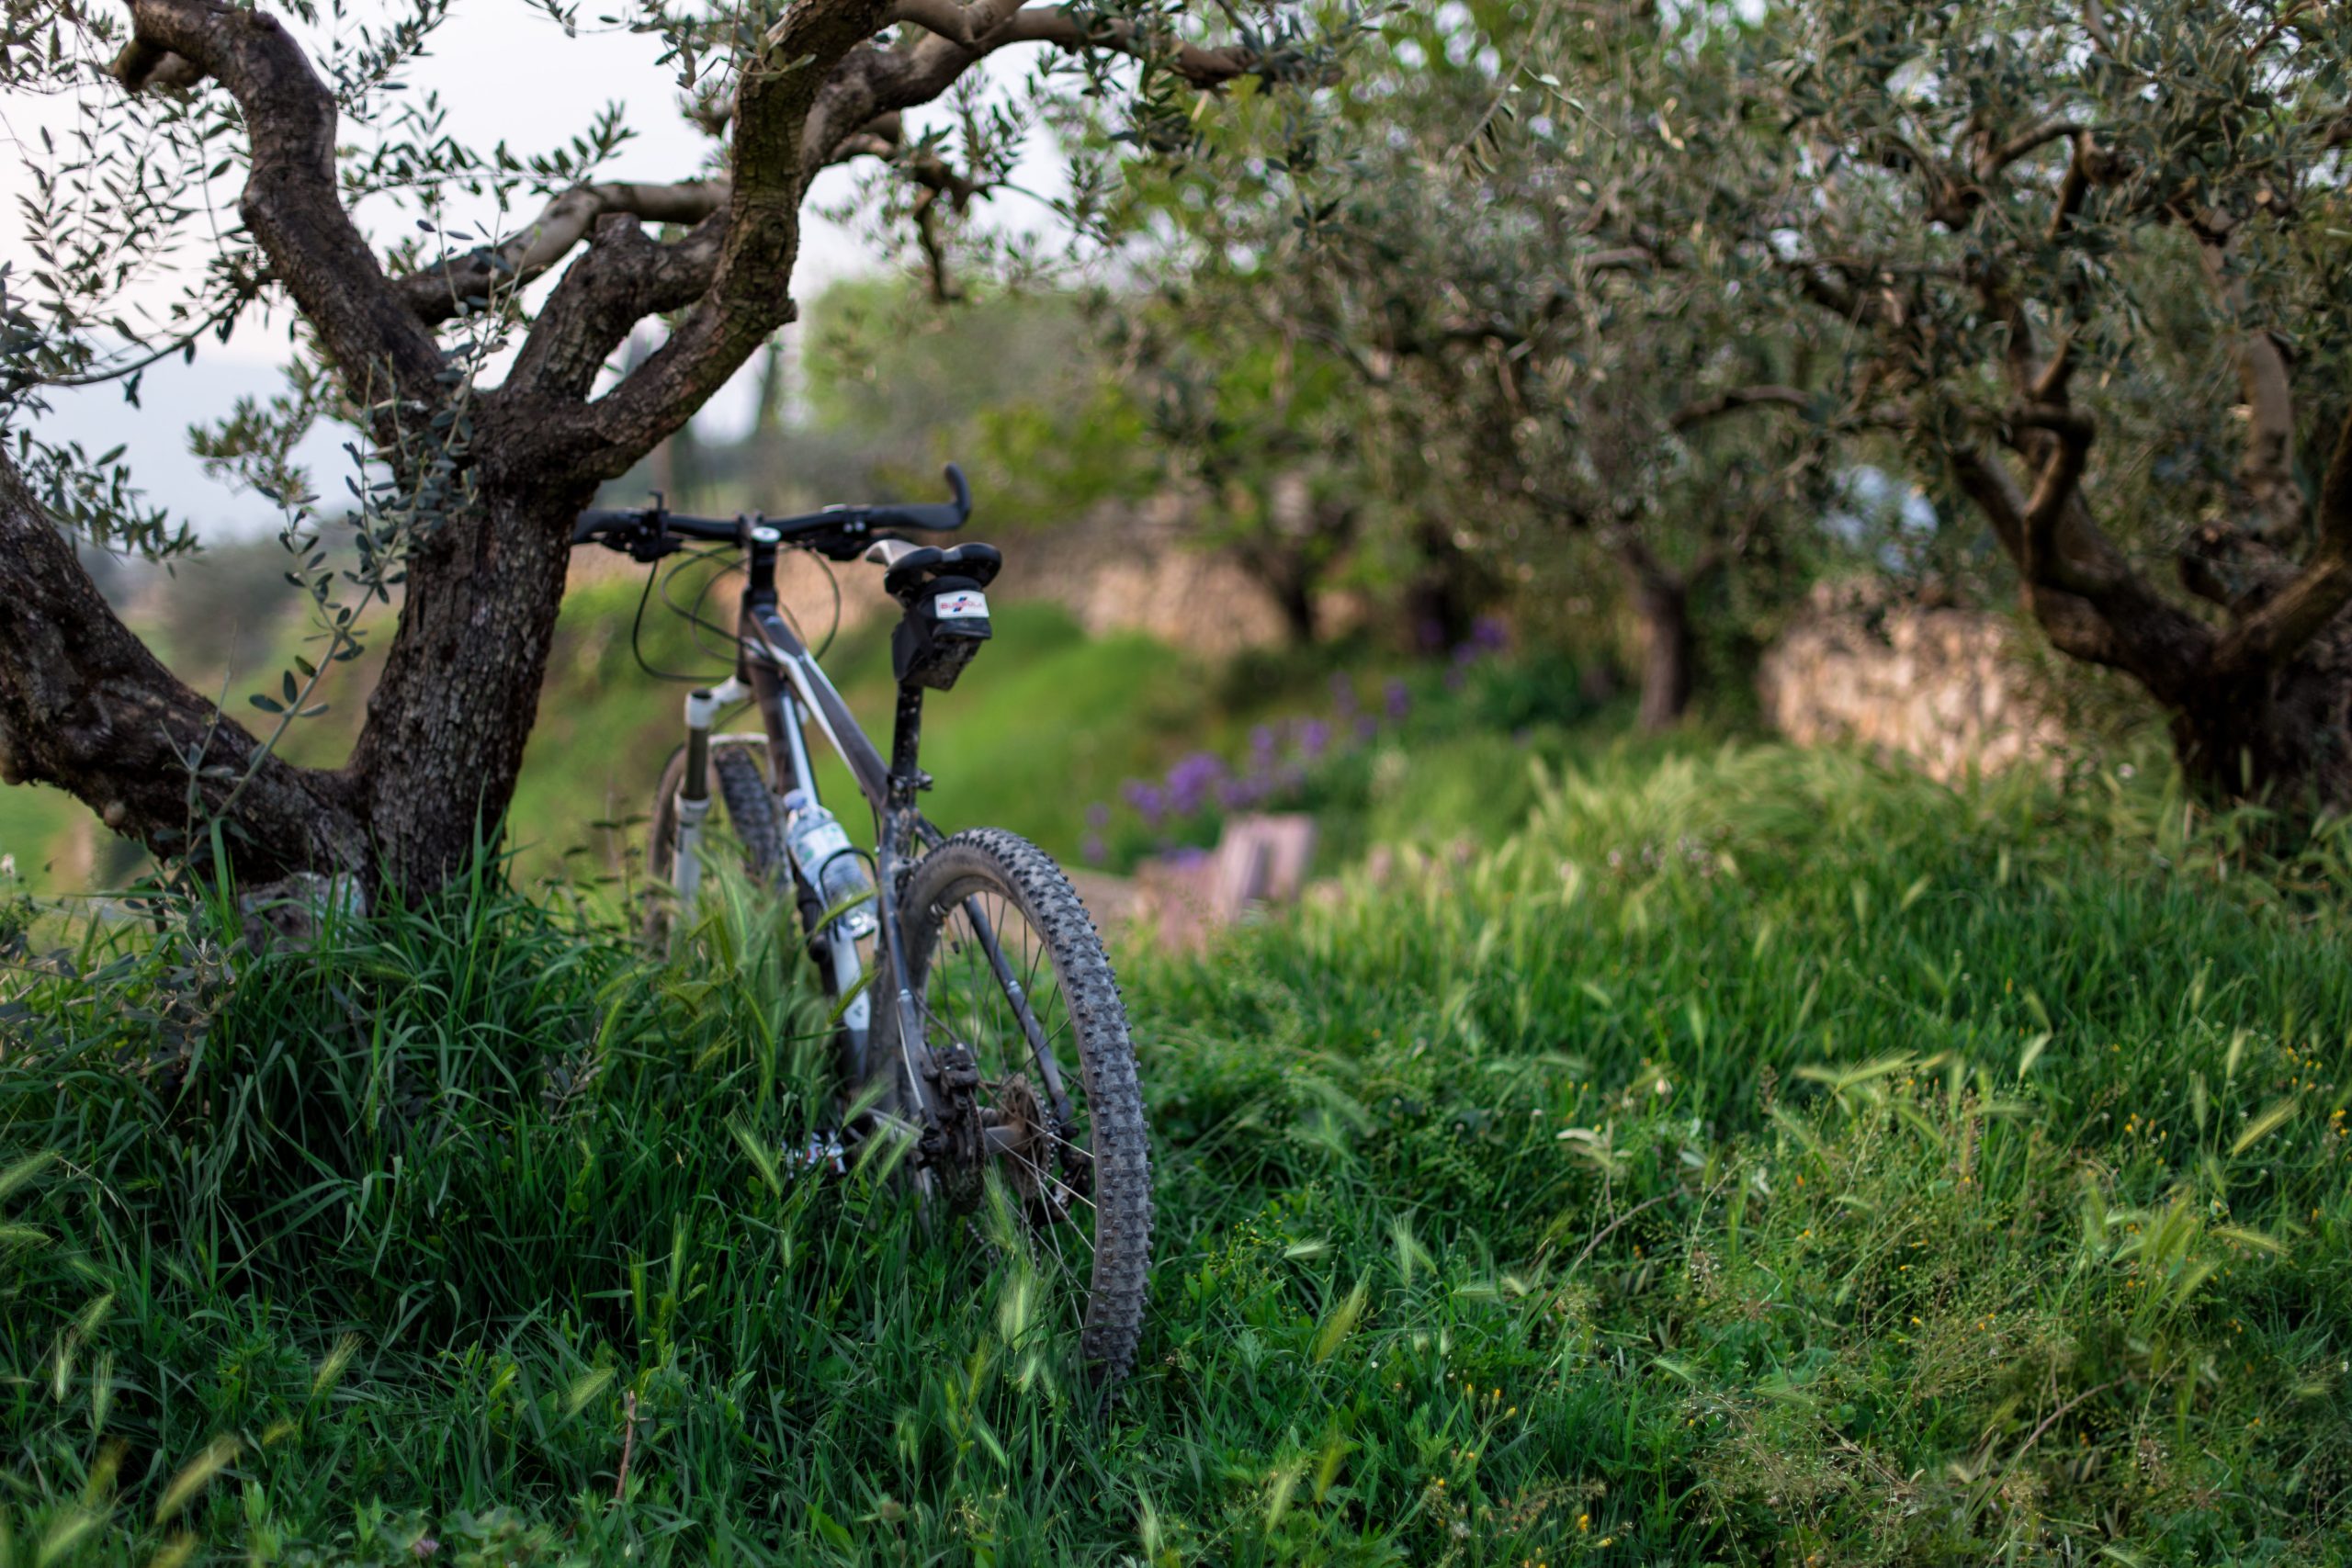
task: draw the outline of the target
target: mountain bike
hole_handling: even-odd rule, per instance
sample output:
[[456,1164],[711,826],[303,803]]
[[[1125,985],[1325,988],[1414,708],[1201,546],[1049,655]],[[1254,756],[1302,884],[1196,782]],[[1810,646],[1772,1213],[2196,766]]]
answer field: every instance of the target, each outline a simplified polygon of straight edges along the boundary
[[[1003,562],[994,547],[920,545],[899,534],[953,532],[969,519],[970,488],[951,464],[948,503],[840,506],[797,517],[700,518],[652,508],[583,511],[572,534],[652,567],[684,551],[745,574],[728,680],[696,687],[684,699],[684,738],[656,789],[648,860],[649,876],[673,895],[649,920],[657,942],[691,916],[702,886],[703,829],[716,801],[751,877],[789,896],[817,971],[836,1009],[833,1070],[845,1124],[812,1147],[810,1163],[835,1167],[876,1139],[897,1140],[902,1168],[925,1201],[967,1213],[991,1197],[1016,1211],[1056,1320],[1073,1329],[1093,1378],[1107,1386],[1131,1368],[1140,1333],[1152,1222],[1150,1175],[1136,1066],[1119,987],[1095,928],[1064,873],[1035,844],[1001,829],[941,833],[916,804],[933,781],[918,763],[925,693],[950,689],[992,633],[986,593]],[[886,762],[778,603],[777,563],[786,550],[877,565],[901,615],[890,639],[897,699],[890,755]],[[811,728],[842,761],[874,817],[874,852],[855,851],[820,801],[806,731]],[[747,704],[759,714],[758,732],[721,732],[719,716]],[[723,631],[670,595],[665,577],[663,599],[706,629]]]

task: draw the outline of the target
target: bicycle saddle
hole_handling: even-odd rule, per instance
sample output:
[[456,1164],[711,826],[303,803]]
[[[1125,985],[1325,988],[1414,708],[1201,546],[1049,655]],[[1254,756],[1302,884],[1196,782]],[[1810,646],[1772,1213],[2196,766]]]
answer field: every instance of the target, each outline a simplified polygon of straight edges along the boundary
[[927,546],[914,546],[904,540],[892,539],[875,542],[865,552],[865,559],[886,566],[884,584],[887,592],[907,607],[936,581],[952,578],[977,589],[984,589],[1001,570],[1002,553],[992,546],[977,543],[963,544],[946,549]]

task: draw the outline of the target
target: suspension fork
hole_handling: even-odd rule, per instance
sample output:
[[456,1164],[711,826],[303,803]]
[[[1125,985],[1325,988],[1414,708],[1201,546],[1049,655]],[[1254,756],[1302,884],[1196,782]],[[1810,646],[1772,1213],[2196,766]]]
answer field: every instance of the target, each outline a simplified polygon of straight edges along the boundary
[[698,688],[689,693],[684,703],[686,742],[684,777],[673,808],[675,816],[673,881],[681,912],[690,916],[697,899],[701,869],[698,848],[702,827],[709,809],[709,766],[711,732],[718,706],[718,696],[710,690]]

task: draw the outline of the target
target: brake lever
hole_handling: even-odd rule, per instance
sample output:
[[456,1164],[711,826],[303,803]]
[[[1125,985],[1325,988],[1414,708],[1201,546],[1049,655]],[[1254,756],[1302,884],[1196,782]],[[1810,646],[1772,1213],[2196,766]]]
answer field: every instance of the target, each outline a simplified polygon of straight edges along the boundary
[[630,529],[625,544],[612,547],[624,549],[632,560],[644,564],[655,563],[684,547],[684,541],[671,536],[662,523],[662,514],[657,513],[650,522],[641,522]]

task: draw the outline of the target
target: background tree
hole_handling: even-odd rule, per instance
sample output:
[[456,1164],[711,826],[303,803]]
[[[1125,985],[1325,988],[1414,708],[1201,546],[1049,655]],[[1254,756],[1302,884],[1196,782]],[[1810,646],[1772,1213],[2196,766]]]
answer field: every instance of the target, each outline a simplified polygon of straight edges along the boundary
[[1164,480],[1196,498],[1195,543],[1228,554],[1265,588],[1295,645],[1312,644],[1326,629],[1320,605],[1379,498],[1365,481],[1365,409],[1344,365],[1286,322],[1260,309],[1269,296],[1255,277],[1202,274],[1175,282],[1125,317],[1116,336],[1124,342],[1126,393],[1144,411],[1149,434],[1165,457]]
[[[793,315],[790,284],[808,181],[843,160],[915,161],[904,118],[1001,51],[1041,46],[1064,67],[1032,79],[1039,97],[1082,90],[1125,106],[1121,124],[1143,130],[1182,115],[1195,96],[1239,80],[1312,81],[1327,71],[1330,49],[1293,7],[1213,8],[1218,39],[1180,9],[1139,0],[1072,7],[994,0],[823,0],[643,11],[718,141],[716,174],[657,186],[597,181],[622,133],[616,115],[560,153],[529,160],[452,145],[428,103],[402,109],[386,96],[447,10],[437,0],[334,35],[320,70],[277,16],[206,0],[132,0],[120,11],[70,0],[11,30],[4,69],[14,90],[59,90],[101,73],[119,87],[92,107],[89,133],[36,164],[27,237],[40,266],[9,285],[4,382],[12,410],[30,409],[45,386],[125,374],[266,309],[292,308],[303,367],[286,397],[239,410],[202,440],[204,453],[281,500],[335,659],[356,652],[361,604],[399,598],[398,622],[359,741],[342,769],[298,769],[180,682],[117,620],[77,561],[59,521],[150,551],[185,546],[162,510],[142,510],[119,470],[40,445],[20,423],[0,469],[0,778],[58,784],[158,852],[189,853],[217,819],[248,879],[300,869],[350,872],[416,895],[451,875],[505,807],[533,716],[578,508],[685,423]],[[352,531],[361,564],[338,576],[311,547],[331,525],[289,455],[300,430],[322,416],[352,423],[369,460]],[[509,231],[460,238],[433,223],[439,193],[455,186],[543,208]],[[359,229],[349,200],[386,193],[426,212],[426,231],[388,247]],[[164,256],[202,253],[168,307],[135,310],[125,291]],[[308,663],[259,702],[282,723],[316,694]],[[607,363],[644,321],[666,324],[659,345],[616,380]],[[232,216],[213,209],[215,180],[242,175]],[[374,143],[344,140],[345,118],[379,129]]]
[[[1475,5],[1418,10],[1392,18],[1328,107],[1311,120],[1227,105],[1222,131],[1253,152],[1266,175],[1206,188],[1171,175],[1148,231],[1184,283],[1161,291],[1201,333],[1243,332],[1347,368],[1357,384],[1348,406],[1357,484],[1385,522],[1367,547],[1385,550],[1418,637],[1440,648],[1461,639],[1478,608],[1510,589],[1530,608],[1566,597],[1589,604],[1597,557],[1640,627],[1644,724],[1657,728],[1679,717],[1693,684],[1692,601],[1726,565],[1768,562],[1787,520],[1814,507],[1826,470],[1814,433],[1724,428],[1718,419],[1749,406],[1730,389],[1761,378],[1804,380],[1803,353],[1747,334],[1722,301],[1738,289],[1746,257],[1690,230],[1687,204],[1702,199],[1710,170],[1676,127],[1699,82],[1720,102],[1728,88],[1723,36],[1702,17],[1663,18],[1648,5],[1533,7]],[[1197,422],[1164,434],[1204,456],[1226,427]],[[1237,199],[1261,187],[1282,198]]]
[[[1756,29],[1728,27],[1737,89],[1704,111],[1689,134],[1739,155],[1712,159],[1710,182],[1681,181],[1687,220],[1780,282],[1739,294],[1737,331],[1818,345],[1827,400],[1808,385],[1758,384],[1736,395],[1831,423],[1897,431],[1953,524],[1973,513],[1998,546],[1975,570],[1981,590],[2011,591],[2060,651],[2131,675],[2168,713],[2181,765],[2210,794],[2352,803],[2352,225],[2344,180],[2352,142],[2352,12],[2342,6],[2258,3],[1905,4],[1840,0],[1772,8]],[[1617,223],[1612,237],[1651,252],[1662,273],[1681,265],[1677,243]]]

